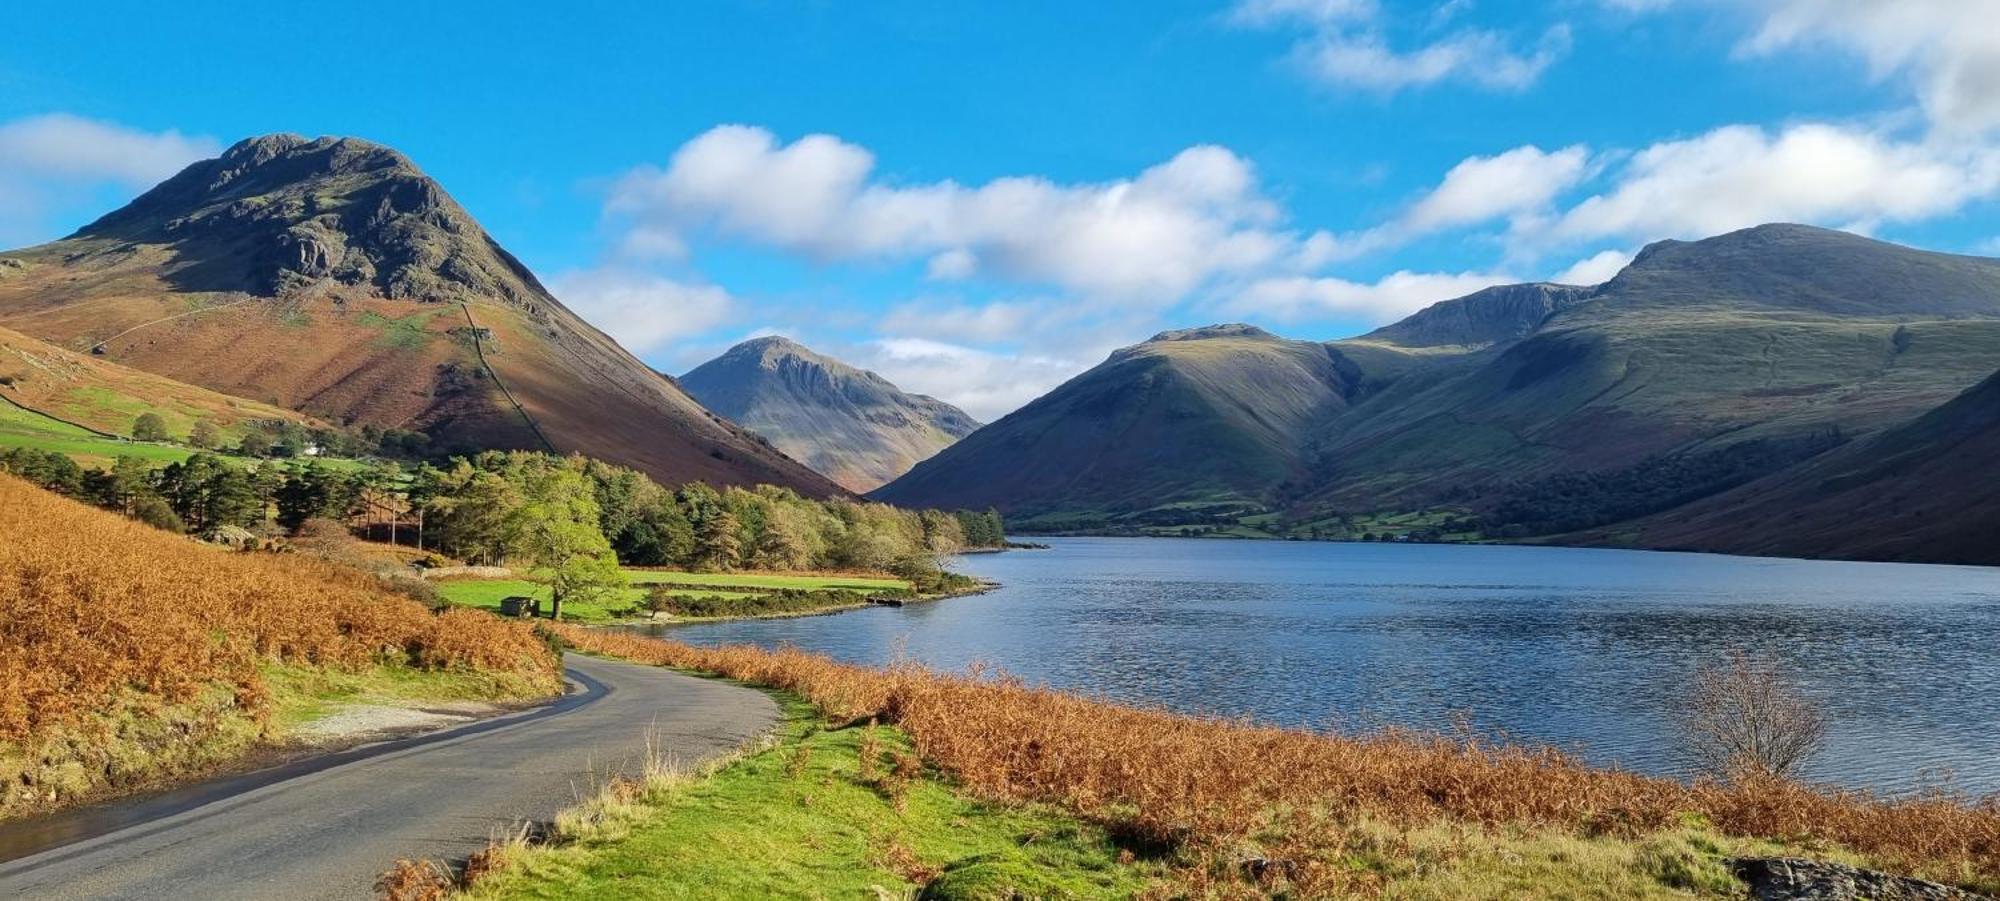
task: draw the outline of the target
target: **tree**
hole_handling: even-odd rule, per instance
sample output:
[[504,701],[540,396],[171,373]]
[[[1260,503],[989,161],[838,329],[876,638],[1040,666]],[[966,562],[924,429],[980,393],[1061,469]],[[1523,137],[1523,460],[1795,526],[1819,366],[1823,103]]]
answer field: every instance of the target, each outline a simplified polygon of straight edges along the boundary
[[735,516],[725,508],[718,506],[711,508],[698,524],[696,535],[696,562],[701,569],[726,570],[735,567],[741,556],[741,540],[739,523]]
[[286,479],[275,495],[278,523],[287,529],[296,531],[306,520],[318,518],[336,519],[347,513],[355,498],[356,487],[352,481],[315,463]]
[[515,510],[508,524],[517,536],[523,555],[531,562],[533,577],[550,587],[552,618],[559,620],[565,603],[607,599],[627,584],[610,545],[599,525],[600,513],[591,483],[573,466],[557,463],[533,468],[523,473],[523,503]]
[[782,571],[807,569],[811,566],[813,555],[813,535],[802,511],[788,504],[776,504],[767,511],[753,550],[752,561],[757,568]]
[[267,456],[271,453],[272,443],[270,437],[262,431],[254,430],[245,433],[238,444],[238,453],[243,456],[252,457],[260,457]]
[[153,442],[161,442],[170,440],[164,420],[156,413],[148,411],[139,415],[135,421],[132,431],[132,436],[134,440]]
[[220,431],[213,423],[206,419],[200,419],[193,424],[188,441],[190,446],[200,449],[213,449],[220,446],[222,436]]
[[1680,714],[1685,753],[1691,762],[1707,771],[1728,778],[1786,778],[1823,747],[1828,722],[1821,710],[1777,666],[1756,664],[1745,654],[1733,654],[1726,666],[1704,666],[1692,677]]
[[133,504],[131,511],[132,517],[153,527],[176,533],[185,533],[186,525],[163,498],[150,494],[139,497]]

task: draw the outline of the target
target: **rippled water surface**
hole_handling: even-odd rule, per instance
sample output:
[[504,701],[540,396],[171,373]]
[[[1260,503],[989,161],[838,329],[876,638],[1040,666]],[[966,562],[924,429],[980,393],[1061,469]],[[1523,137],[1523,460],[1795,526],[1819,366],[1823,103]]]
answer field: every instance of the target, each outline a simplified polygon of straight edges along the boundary
[[2000,792],[2000,569],[1802,561],[1580,549],[1082,538],[1050,540],[1054,549],[967,557],[961,568],[1004,585],[986,596],[820,617],[667,627],[670,638],[697,643],[791,644],[855,662],[885,662],[899,655],[948,670],[983,661],[1038,683],[1116,698],[1297,726],[1357,729],[1393,724],[1445,729],[1465,715],[1482,731],[1568,747],[1591,759],[1664,774],[1680,772],[1672,746],[1672,710],[1683,680],[1695,665],[1740,650],[1785,661],[1831,713],[1829,746],[1807,775],[1817,780],[1898,792],[1941,778],[1976,794]]

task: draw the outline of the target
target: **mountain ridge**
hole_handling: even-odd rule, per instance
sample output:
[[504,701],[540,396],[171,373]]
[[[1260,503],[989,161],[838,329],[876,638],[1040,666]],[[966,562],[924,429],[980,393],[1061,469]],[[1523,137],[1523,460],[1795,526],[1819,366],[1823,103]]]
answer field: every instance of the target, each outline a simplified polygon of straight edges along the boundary
[[856,368],[778,335],[746,340],[677,379],[679,384],[701,403],[771,441],[773,445],[852,491],[871,491],[976,429],[979,424],[959,409],[933,397],[905,392],[874,372]]

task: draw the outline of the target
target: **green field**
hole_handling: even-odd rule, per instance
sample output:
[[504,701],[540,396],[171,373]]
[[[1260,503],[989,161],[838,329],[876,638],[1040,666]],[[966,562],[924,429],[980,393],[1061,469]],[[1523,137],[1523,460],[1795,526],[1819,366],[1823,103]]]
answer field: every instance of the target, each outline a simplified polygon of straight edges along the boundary
[[[674,596],[732,599],[753,597],[763,593],[758,589],[828,589],[852,592],[858,596],[877,591],[908,588],[908,583],[898,579],[833,575],[745,573],[696,573],[651,569],[626,569],[626,576],[632,584],[619,592],[617,599],[608,603],[567,602],[564,617],[585,622],[608,621],[639,605],[654,586],[674,586]],[[437,583],[440,593],[453,604],[496,611],[505,597],[524,596],[549,601],[548,588],[526,579],[463,579]]]
[[108,463],[121,455],[164,463],[179,462],[194,454],[193,449],[172,445],[127,441],[103,437],[87,430],[7,403],[0,403],[0,447],[20,447],[61,453],[78,459],[81,464]]
[[[922,767],[897,775],[897,761],[912,754],[908,739],[888,727],[824,728],[807,705],[794,702],[783,739],[702,779],[656,777],[638,798],[622,801],[601,798],[558,818],[557,846],[510,850],[507,868],[476,883],[469,897],[510,899],[807,897],[824,898],[912,897],[964,899],[1133,897],[1163,867],[1149,860],[1120,863],[1120,849],[1103,831],[1052,809],[1036,806],[1002,806],[978,801]],[[872,766],[863,768],[863,749],[874,750]]]
[[[119,456],[133,457],[159,465],[180,462],[201,451],[177,444],[132,441],[101,436],[83,428],[4,402],[0,402],[0,449],[19,447],[65,454],[85,467],[108,466]],[[364,468],[364,464],[357,460],[329,457],[325,458],[291,458],[289,462],[303,464],[309,460],[334,470],[357,471]],[[223,454],[219,456],[244,464],[260,462],[254,459]]]

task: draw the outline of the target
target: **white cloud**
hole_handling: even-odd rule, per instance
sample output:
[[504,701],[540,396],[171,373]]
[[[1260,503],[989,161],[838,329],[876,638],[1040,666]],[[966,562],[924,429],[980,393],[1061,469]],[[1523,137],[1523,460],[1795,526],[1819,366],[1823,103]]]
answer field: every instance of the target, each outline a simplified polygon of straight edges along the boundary
[[212,138],[187,136],[177,131],[149,132],[67,114],[58,113],[28,117],[0,125],[0,172],[39,179],[61,179],[77,181],[115,181],[134,188],[149,188],[193,162],[218,155],[222,147]]
[[680,147],[666,168],[641,167],[620,178],[607,206],[658,245],[662,233],[680,238],[703,229],[825,259],[927,259],[934,278],[962,278],[975,271],[1059,286],[1084,294],[1171,303],[1220,274],[1258,269],[1293,251],[1297,239],[1276,229],[1280,211],[1260,193],[1251,164],[1219,146],[1194,146],[1130,179],[1090,184],[1059,184],[1038,176],[1001,178],[976,187],[945,181],[903,186],[878,178],[872,153],[829,135],[811,135],[783,145],[766,129],[731,124],[712,129]]
[[1930,120],[1950,131],[1982,131],[2000,127],[2000,0],[1746,0],[1763,18],[1760,28],[1744,45],[1747,52],[1764,53],[1798,45],[1831,44],[1863,55],[1875,77],[1907,76]]
[[177,131],[147,132],[111,123],[58,113],[21,118],[0,124],[0,247],[52,239],[76,223],[59,226],[52,221],[58,213],[96,217],[107,193],[132,194],[151,187],[197,160],[218,155],[222,145],[212,138],[185,135]]
[[1440,301],[1460,297],[1488,287],[1521,281],[1514,276],[1496,273],[1423,273],[1404,270],[1393,273],[1371,284],[1337,278],[1295,276],[1264,279],[1254,283],[1222,305],[1232,315],[1258,316],[1287,321],[1335,315],[1358,315],[1378,325],[1394,321]]
[[[1293,61],[1312,78],[1329,86],[1358,88],[1386,94],[1447,81],[1461,81],[1494,90],[1521,90],[1533,84],[1547,68],[1567,54],[1572,40],[1567,25],[1558,24],[1547,29],[1532,49],[1518,50],[1509,38],[1488,30],[1467,27],[1402,49],[1392,45],[1380,5],[1372,0],[1240,0],[1228,18],[1237,25],[1258,28],[1298,27],[1306,32],[1292,48]],[[1454,4],[1439,9],[1430,19],[1434,26],[1448,22],[1457,11]]]
[[1462,81],[1493,90],[1518,91],[1531,86],[1547,68],[1566,55],[1570,47],[1570,31],[1560,24],[1546,31],[1533,51],[1515,51],[1505,37],[1487,30],[1469,29],[1408,50],[1394,49],[1380,33],[1343,31],[1321,34],[1295,47],[1298,61],[1312,75],[1328,85],[1357,87],[1387,94],[1450,80]]
[[1634,253],[1620,250],[1606,250],[1580,260],[1551,278],[1553,282],[1560,284],[1590,286],[1598,285],[1608,281],[1632,261]]
[[729,322],[739,305],[726,290],[712,285],[684,283],[649,273],[618,269],[599,269],[559,274],[551,280],[551,290],[566,306],[605,331],[636,355],[661,350],[675,341],[700,334]]
[[1062,305],[1037,301],[1003,301],[977,305],[968,305],[928,300],[918,300],[895,307],[884,316],[877,327],[882,333],[893,336],[959,340],[988,343],[1020,340],[1034,336],[1034,330],[1048,328],[1068,318]]
[[1544,209],[1561,192],[1575,185],[1586,173],[1589,151],[1579,144],[1549,153],[1529,144],[1489,157],[1470,157],[1455,165],[1436,188],[1412,206],[1399,220],[1402,231],[1426,233],[1448,228],[1480,223],[1504,216]]
[[995,351],[927,338],[881,338],[852,348],[853,363],[874,371],[904,390],[935,396],[947,400],[983,422],[990,422],[1037,398],[1104,357],[1116,344],[1103,344],[1079,350],[1076,354]]
[[1915,221],[1955,211],[1971,200],[1990,195],[2000,183],[2000,155],[1990,148],[1898,140],[1861,129],[1827,124],[1797,124],[1772,133],[1756,126],[1725,126],[1691,139],[1658,143],[1636,153],[1618,169],[1610,189],[1587,198],[1564,212],[1543,237],[1558,239],[1701,237],[1773,221],[1795,221],[1840,225]]
[[1302,245],[1299,269],[1311,271],[1327,263],[1390,249],[1427,235],[1510,217],[1518,229],[1547,218],[1554,199],[1586,178],[1590,165],[1589,149],[1579,144],[1549,153],[1529,144],[1491,156],[1470,156],[1452,167],[1437,185],[1389,222],[1343,238],[1317,232]]

